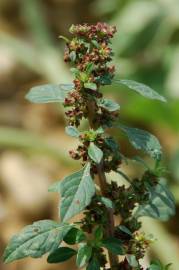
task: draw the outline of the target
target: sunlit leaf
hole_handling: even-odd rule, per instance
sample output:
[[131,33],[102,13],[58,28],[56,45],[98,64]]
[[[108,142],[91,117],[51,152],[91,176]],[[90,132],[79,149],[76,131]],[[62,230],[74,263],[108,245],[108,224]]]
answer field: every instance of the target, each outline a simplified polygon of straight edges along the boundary
[[77,258],[76,260],[77,266],[81,268],[82,267],[86,264],[87,264],[90,258],[91,258],[92,252],[92,247],[86,244],[86,243],[82,243],[84,244],[81,244],[77,254]]
[[138,267],[139,266],[139,262],[138,264],[136,257],[133,255],[127,255],[126,258],[130,266],[134,267]]
[[80,133],[77,129],[78,128],[76,128],[73,126],[67,126],[65,129],[66,133],[70,136],[75,137],[79,137]]
[[163,102],[166,102],[166,99],[162,96],[160,95],[154,90],[148,86],[145,85],[145,84],[130,80],[122,80],[116,79],[112,81],[117,84],[121,84],[126,86],[130,89],[135,91],[145,97],[151,99],[159,100]]
[[88,163],[83,169],[79,171],[74,173],[71,175],[64,178],[61,182],[59,187],[59,191],[61,195],[60,212],[61,219],[64,221],[69,219],[80,212],[85,209],[86,206],[90,204],[92,198],[95,193],[95,187],[93,179],[91,178],[90,171],[90,164]]
[[60,102],[64,102],[66,95],[67,97],[68,92],[72,90],[74,87],[74,85],[72,84],[61,84],[57,85],[47,84],[46,85],[42,85],[31,88],[31,89],[26,96],[26,99],[33,103],[45,103]]
[[65,236],[72,226],[67,224],[60,224],[55,222],[51,220],[43,220],[41,221],[35,222],[31,225],[26,226],[23,230],[12,238],[5,250],[3,258],[5,263],[9,263],[15,260],[21,259],[29,256],[34,258],[38,258],[48,252],[52,252],[57,249],[59,245]]
[[101,149],[96,146],[93,142],[91,142],[88,148],[88,154],[91,159],[96,163],[100,163],[102,159],[103,155],[103,153]]
[[99,200],[108,208],[112,208],[111,209],[115,206],[113,206],[113,202],[108,198],[102,196],[102,198],[101,196]]
[[117,126],[122,129],[127,135],[129,139],[129,140],[134,147],[135,148],[139,150],[141,150],[147,153],[153,158],[157,160],[159,160],[161,159],[162,151],[161,146],[157,138],[153,135],[148,132],[137,128],[133,128],[125,126],[120,124],[120,125]]
[[109,99],[101,99],[98,101],[98,105],[103,108],[111,112],[119,110],[120,108],[119,104]]

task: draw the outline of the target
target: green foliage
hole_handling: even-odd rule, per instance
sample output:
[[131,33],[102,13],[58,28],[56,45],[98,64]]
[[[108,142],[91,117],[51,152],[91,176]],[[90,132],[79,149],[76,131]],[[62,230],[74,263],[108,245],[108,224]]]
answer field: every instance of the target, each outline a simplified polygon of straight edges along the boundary
[[85,209],[85,207],[89,205],[93,196],[95,193],[95,188],[93,180],[90,175],[90,163],[88,163],[83,169],[71,175],[64,178],[60,184],[60,189],[59,191],[61,195],[60,213],[61,221],[65,221],[71,218]]
[[159,160],[161,159],[162,151],[161,146],[157,138],[153,135],[146,131],[136,128],[127,127],[123,125],[120,124],[119,126],[127,135],[131,143],[135,148],[143,151],[147,153],[153,158],[157,160]]
[[67,97],[68,92],[72,90],[74,86],[73,84],[64,84],[54,85],[46,84],[48,85],[37,86],[32,88],[26,96],[26,99],[33,103],[45,103],[60,102],[64,102],[66,95]]
[[86,265],[90,259],[92,254],[92,247],[84,243],[80,244],[80,246],[78,250],[76,262],[78,267],[80,268]]
[[94,83],[86,82],[88,83],[84,83],[84,87],[88,89],[95,90],[97,90],[97,85]]
[[99,164],[101,162],[103,155],[103,153],[100,148],[99,148],[92,142],[91,142],[88,148],[88,154],[89,156],[94,162]]
[[103,227],[102,226],[98,226],[95,230],[94,235],[96,243],[97,242],[101,240],[102,240],[103,236]]
[[125,252],[122,244],[121,240],[117,239],[118,238],[110,237],[112,238],[108,238],[104,240],[103,239],[102,245],[114,254],[119,255],[124,255]]
[[79,171],[72,174],[72,175],[65,177],[62,181],[54,183],[49,189],[50,192],[58,192],[61,194],[60,213],[61,220],[65,221],[71,218],[75,215],[81,212],[89,204],[90,204],[92,198],[95,192],[95,186],[93,180],[90,175],[90,163],[88,163],[83,169]]
[[86,72],[89,76],[91,74],[94,69],[95,66],[94,63],[88,63],[86,67]]
[[127,255],[126,258],[128,262],[131,267],[138,267],[139,265],[139,264],[135,256],[133,255]]
[[77,228],[73,227],[74,228],[71,228],[65,236],[63,240],[67,243],[67,244],[72,245],[79,243],[86,240],[86,238],[85,233],[81,230]]
[[132,235],[132,233],[127,227],[123,225],[119,225],[118,228],[120,230],[125,233],[129,235]]
[[103,100],[99,100],[98,103],[99,106],[111,112],[119,110],[120,108],[119,104],[109,99],[101,99]]
[[148,86],[145,85],[141,83],[135,82],[137,81],[127,80],[117,80],[117,79],[113,81],[116,83],[121,84],[126,86],[130,89],[135,91],[145,97],[151,99],[155,99],[164,102],[166,102],[166,99]]
[[72,226],[70,225],[61,223],[61,224],[55,222],[51,220],[43,220],[34,223],[26,227],[18,234],[13,237],[7,247],[4,253],[3,260],[4,258],[5,263],[9,263],[15,260],[21,259],[29,256],[34,258],[38,258],[48,252],[52,252],[57,249],[59,245],[62,241],[65,236]]
[[157,219],[164,221],[166,221],[172,216],[175,214],[175,204],[173,196],[166,186],[162,185],[163,184],[159,184],[155,187],[149,189],[150,195],[150,199],[149,203],[143,205],[139,205],[135,214],[136,217],[148,216]]
[[100,270],[100,264],[96,257],[95,257],[91,259],[87,267],[87,270]]
[[75,127],[71,126],[67,126],[65,129],[66,133],[70,136],[78,138],[80,134],[80,133]]
[[102,196],[101,195],[100,200],[106,207],[106,208],[110,208],[113,209],[113,202],[108,198]]
[[60,263],[65,261],[69,259],[75,255],[76,255],[77,251],[68,247],[61,247],[57,249],[48,256],[47,261],[49,263]]

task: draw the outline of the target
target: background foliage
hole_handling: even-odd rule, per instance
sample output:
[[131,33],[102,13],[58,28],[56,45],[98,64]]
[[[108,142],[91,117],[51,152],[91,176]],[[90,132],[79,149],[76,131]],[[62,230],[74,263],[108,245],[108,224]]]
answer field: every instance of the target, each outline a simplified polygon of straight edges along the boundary
[[[165,156],[164,162],[168,170],[168,178],[163,180],[168,182],[179,204],[179,189],[178,185],[179,177],[179,143],[178,139],[179,127],[179,84],[178,80],[179,66],[179,0],[101,0],[97,1],[83,0],[33,0],[29,1],[17,0],[1,0],[0,5],[0,151],[0,185],[1,189],[0,198],[1,202],[0,213],[0,244],[1,253],[10,237],[26,224],[39,219],[57,217],[56,208],[57,198],[47,192],[51,179],[62,177],[76,165],[69,159],[66,149],[70,148],[74,141],[64,134],[64,119],[61,107],[48,105],[31,105],[24,100],[24,95],[31,86],[44,83],[66,83],[71,79],[67,68],[63,62],[63,42],[57,38],[61,34],[68,35],[67,30],[72,23],[106,21],[116,25],[118,30],[113,46],[115,53],[115,61],[118,77],[126,79],[133,79],[147,84],[155,89],[168,98],[167,104],[150,101],[138,96],[116,86],[111,90],[105,89],[107,96],[113,96],[122,104],[121,117],[122,121],[151,131],[159,137],[164,148]],[[160,258],[163,263],[173,262],[172,270],[178,270],[179,238],[177,230],[179,223],[178,214],[170,222],[163,224],[157,223],[150,219],[146,219],[145,228],[146,232],[152,232],[158,241],[154,242],[151,256]],[[61,266],[47,266],[46,260],[35,260],[31,259],[6,266],[0,264],[1,269],[5,270],[18,269],[26,270],[35,269],[72,269],[73,260]],[[126,141],[121,137],[121,147],[129,156],[134,154],[133,149],[126,149]],[[140,173],[140,167],[136,165],[129,173],[133,175]]]

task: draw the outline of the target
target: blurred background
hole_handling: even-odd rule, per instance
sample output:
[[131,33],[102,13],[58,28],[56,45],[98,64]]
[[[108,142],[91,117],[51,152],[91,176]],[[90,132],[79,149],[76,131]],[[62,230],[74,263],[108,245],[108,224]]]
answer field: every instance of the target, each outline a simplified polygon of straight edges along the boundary
[[[58,219],[57,207],[58,201],[58,195],[48,193],[48,186],[54,181],[79,168],[80,164],[71,161],[68,155],[68,150],[74,146],[76,142],[64,133],[65,122],[62,107],[58,105],[34,105],[27,102],[24,97],[29,88],[38,84],[51,83],[65,83],[72,80],[68,67],[63,62],[64,43],[57,36],[62,35],[69,36],[68,29],[71,24],[87,22],[92,23],[99,21],[105,21],[117,26],[118,31],[113,44],[118,77],[134,79],[147,84],[168,98],[168,104],[162,104],[156,101],[147,100],[125,89],[113,86],[104,89],[106,95],[115,99],[121,104],[120,120],[131,125],[146,129],[154,133],[160,140],[164,150],[164,164],[167,168],[167,182],[175,197],[177,206],[176,216],[167,222],[161,223],[148,218],[144,224],[144,231],[149,234],[153,233],[157,239],[146,259],[151,258],[158,258],[165,264],[172,262],[171,270],[179,270],[179,142],[179,0],[40,0],[0,0],[0,252],[1,255],[10,237],[17,232],[24,226],[40,219]],[[6,266],[0,261],[0,269],[7,270],[28,270],[75,269],[73,259],[62,265],[47,265],[45,257],[40,259],[26,259]],[[119,139],[124,155],[132,156],[136,153],[130,148],[125,140],[119,134],[115,134]],[[137,168],[129,173],[136,174],[141,168]]]

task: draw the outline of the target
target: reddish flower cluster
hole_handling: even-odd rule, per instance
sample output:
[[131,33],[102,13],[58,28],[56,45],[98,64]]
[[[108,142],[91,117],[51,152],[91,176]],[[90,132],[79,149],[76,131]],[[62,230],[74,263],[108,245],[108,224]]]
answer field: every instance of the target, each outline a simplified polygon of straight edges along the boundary
[[115,26],[111,26],[105,23],[98,22],[97,24],[93,25],[86,24],[82,24],[72,25],[70,29],[70,32],[75,35],[80,36],[84,36],[90,39],[96,38],[101,39],[112,38],[114,34],[115,32],[116,34],[116,28]]
[[[114,76],[115,69],[114,65],[107,64],[112,60],[113,52],[109,45],[110,41],[117,29],[104,23],[98,23],[94,25],[83,24],[81,25],[71,25],[70,32],[76,36],[72,40],[67,42],[65,52],[64,58],[65,62],[70,62],[73,66],[72,71],[74,75],[74,90],[65,100],[65,106],[71,108],[66,114],[69,120],[70,125],[74,125],[78,126],[82,117],[87,117],[84,113],[87,102],[90,99],[102,98],[102,94],[98,91],[101,85],[106,85],[111,84],[111,81]],[[97,117],[96,121],[101,125],[106,124],[114,119],[116,114],[106,111],[102,112],[102,116],[101,118],[99,107],[97,104],[93,107],[95,108]]]
[[[71,25],[70,32],[76,36],[71,41],[67,41],[64,58],[65,61],[71,63],[73,67],[71,70],[74,76],[74,90],[67,95],[64,104],[66,108],[70,108],[66,112],[66,114],[69,125],[78,127],[83,117],[88,119],[90,111],[88,110],[93,110],[92,128],[101,126],[104,127],[109,127],[118,116],[118,111],[109,111],[100,104],[99,99],[102,99],[103,95],[99,90],[100,86],[110,84],[116,68],[108,63],[112,60],[113,52],[109,45],[110,41],[117,29],[104,23],[98,23],[94,25],[83,24],[81,25]],[[118,145],[115,149],[111,149],[110,138],[104,138],[101,134],[96,137],[95,143],[99,148],[103,150],[104,156],[103,165],[106,172],[118,168],[121,162]],[[90,140],[80,137],[81,143],[76,150],[71,150],[70,154],[73,159],[81,159],[84,163],[89,159],[88,154],[88,149]],[[96,173],[96,167],[93,161],[92,164],[93,172]],[[114,148],[115,142],[111,142]],[[92,102],[92,107],[88,104]]]
[[65,104],[64,102],[65,107],[70,107],[70,109],[66,112],[65,113],[68,119],[69,126],[70,125],[80,126],[80,122],[84,115],[86,108],[83,96],[81,95],[80,94],[78,91],[74,90],[75,91],[70,92],[67,98],[65,98]]

